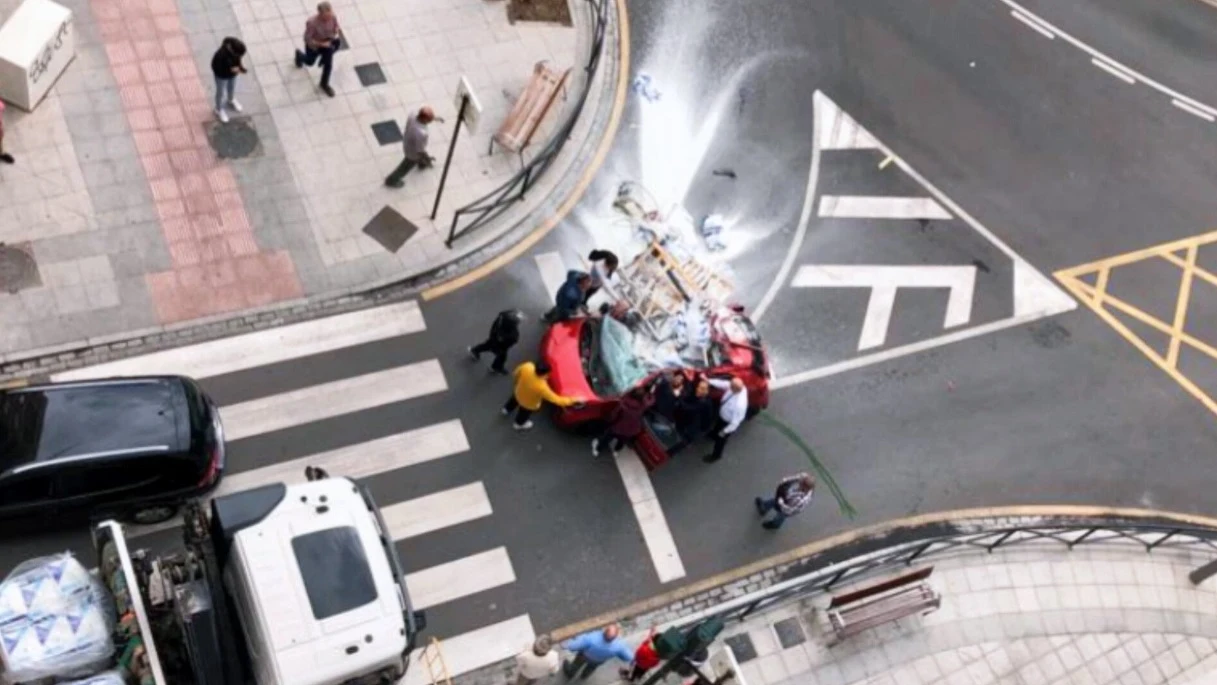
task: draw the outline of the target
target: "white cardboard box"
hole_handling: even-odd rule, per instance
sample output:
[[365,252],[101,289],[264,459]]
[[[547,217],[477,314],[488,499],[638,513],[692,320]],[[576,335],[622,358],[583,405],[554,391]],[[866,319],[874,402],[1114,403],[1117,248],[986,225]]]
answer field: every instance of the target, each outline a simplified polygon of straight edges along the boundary
[[25,0],[0,28],[0,98],[27,111],[32,111],[42,99],[75,56],[75,45],[72,11],[50,0]]

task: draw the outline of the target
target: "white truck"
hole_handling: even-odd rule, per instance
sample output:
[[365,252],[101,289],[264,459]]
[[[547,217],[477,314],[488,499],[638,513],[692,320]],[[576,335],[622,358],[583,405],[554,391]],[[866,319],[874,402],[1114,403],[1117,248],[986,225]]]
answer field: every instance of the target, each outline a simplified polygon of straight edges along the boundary
[[96,524],[93,533],[100,578],[115,606],[114,655],[103,667],[138,685],[384,685],[401,680],[426,618],[412,608],[394,544],[377,507],[365,487],[310,467],[304,483],[268,485],[189,505],[183,515],[183,548],[168,555],[132,549],[122,526],[113,520]]

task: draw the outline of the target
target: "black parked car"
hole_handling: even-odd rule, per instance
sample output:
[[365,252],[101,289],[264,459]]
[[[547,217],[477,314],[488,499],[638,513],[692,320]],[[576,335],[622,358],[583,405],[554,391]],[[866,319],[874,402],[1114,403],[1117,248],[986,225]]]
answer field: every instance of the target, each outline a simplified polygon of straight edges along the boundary
[[208,492],[220,482],[225,460],[223,432],[217,408],[193,380],[183,377],[142,377],[50,384],[0,391],[0,518],[40,518],[80,515],[120,518],[137,523],[156,523],[173,517],[182,501]]

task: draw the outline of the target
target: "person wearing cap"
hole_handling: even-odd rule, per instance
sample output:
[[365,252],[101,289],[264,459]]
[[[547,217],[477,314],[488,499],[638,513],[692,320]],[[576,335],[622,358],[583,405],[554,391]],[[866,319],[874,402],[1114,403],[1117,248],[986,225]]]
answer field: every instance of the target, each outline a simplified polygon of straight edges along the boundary
[[516,685],[530,685],[543,678],[547,678],[557,674],[561,665],[559,654],[553,649],[551,638],[547,635],[543,635],[536,638],[534,643],[516,656]]
[[517,343],[520,337],[519,326],[523,319],[523,312],[513,309],[500,312],[492,324],[488,336],[485,341],[467,349],[474,361],[479,361],[481,354],[489,352],[494,354],[490,370],[495,373],[504,375],[508,373],[505,366],[508,351]]
[[3,143],[4,139],[3,116],[5,105],[2,99],[0,102],[0,162],[8,164],[15,164],[15,158],[10,154],[4,151]]
[[404,159],[386,178],[384,182],[387,187],[400,188],[404,186],[403,179],[407,173],[417,166],[423,168],[428,168],[433,164],[433,159],[426,151],[428,140],[428,125],[437,119],[431,107],[423,106],[413,115],[408,118],[403,134]]
[[515,413],[513,428],[518,431],[525,431],[532,428],[533,424],[530,418],[533,413],[540,410],[545,401],[560,407],[568,407],[579,403],[580,399],[558,395],[548,384],[548,377],[551,370],[548,363],[542,362],[523,362],[514,371],[515,382],[512,395],[502,407],[501,412],[505,417]]
[[307,20],[304,36],[305,51],[301,51],[297,49],[295,53],[295,66],[302,69],[305,65],[312,66],[320,59],[322,70],[320,89],[330,97],[335,97],[335,93],[329,84],[333,66],[333,56],[341,47],[343,40],[342,32],[330,2],[326,1],[317,4],[317,14]]

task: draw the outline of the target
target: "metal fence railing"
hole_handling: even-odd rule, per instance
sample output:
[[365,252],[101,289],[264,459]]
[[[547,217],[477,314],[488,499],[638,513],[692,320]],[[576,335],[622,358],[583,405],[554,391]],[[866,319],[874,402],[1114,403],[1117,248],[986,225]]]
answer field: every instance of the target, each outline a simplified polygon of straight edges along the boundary
[[[456,210],[445,245],[450,249],[456,239],[495,219],[516,202],[523,199],[526,193],[550,167],[569,138],[583,110],[599,66],[608,20],[608,12],[614,0],[585,0],[592,16],[593,28],[590,49],[584,69],[585,75],[583,86],[572,105],[566,119],[536,155],[523,166],[514,176],[486,195]],[[467,218],[469,222],[462,226],[461,222]]]
[[997,549],[1041,543],[1060,546],[1068,550],[1081,546],[1124,544],[1143,548],[1147,552],[1162,548],[1181,548],[1200,551],[1217,557],[1217,529],[1133,522],[1091,522],[1046,525],[1004,526],[988,530],[933,535],[888,546],[786,581],[678,621],[680,626],[715,617],[727,622],[740,621],[757,612],[790,602],[804,600],[830,591],[836,587],[872,578],[913,563],[955,553],[982,551],[990,553]]

